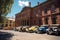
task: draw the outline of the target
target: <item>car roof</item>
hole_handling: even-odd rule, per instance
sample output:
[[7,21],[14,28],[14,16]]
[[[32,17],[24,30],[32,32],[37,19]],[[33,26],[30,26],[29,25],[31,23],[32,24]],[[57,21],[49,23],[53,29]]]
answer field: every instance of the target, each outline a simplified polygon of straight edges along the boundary
[[60,24],[50,24],[50,27],[58,27]]
[[50,26],[48,25],[40,25],[43,26]]

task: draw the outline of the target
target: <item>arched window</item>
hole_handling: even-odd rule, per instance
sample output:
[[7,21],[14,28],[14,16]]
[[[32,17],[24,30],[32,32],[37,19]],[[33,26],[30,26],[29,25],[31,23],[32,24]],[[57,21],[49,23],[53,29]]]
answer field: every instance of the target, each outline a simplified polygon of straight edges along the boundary
[[48,18],[49,17],[45,18],[45,24],[48,24]]
[[9,25],[7,24],[4,26],[7,27]]
[[41,12],[41,10],[38,10],[38,14],[41,15],[42,15]]
[[51,5],[51,12],[54,13],[56,8],[55,9],[55,5]]
[[38,14],[40,14],[40,10],[38,10]]
[[47,13],[47,8],[44,8],[44,13]]
[[34,17],[36,17],[36,12],[34,10]]
[[56,24],[56,17],[52,17],[52,24]]

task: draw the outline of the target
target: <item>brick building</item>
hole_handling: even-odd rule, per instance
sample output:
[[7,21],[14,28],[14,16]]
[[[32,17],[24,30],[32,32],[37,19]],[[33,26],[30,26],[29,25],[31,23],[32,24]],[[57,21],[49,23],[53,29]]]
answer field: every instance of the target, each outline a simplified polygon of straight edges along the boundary
[[16,14],[16,19],[15,23],[16,21],[16,26],[23,26],[21,25],[26,26],[31,24],[31,21],[30,17],[31,19],[32,8],[30,7],[24,7],[22,11],[20,13]]
[[59,5],[60,1],[60,0],[48,0],[40,4],[38,1],[38,5],[32,8],[30,7],[24,7],[22,11],[20,13],[16,14],[16,19],[15,20],[16,24],[14,25],[19,26],[24,25],[22,26],[27,25],[31,26],[33,25],[37,25],[41,26],[39,25],[52,24],[60,24],[60,3]]
[[3,25],[3,29],[8,29],[9,30],[13,28],[14,26],[15,28],[15,19],[13,18],[8,17],[8,19],[4,21]]

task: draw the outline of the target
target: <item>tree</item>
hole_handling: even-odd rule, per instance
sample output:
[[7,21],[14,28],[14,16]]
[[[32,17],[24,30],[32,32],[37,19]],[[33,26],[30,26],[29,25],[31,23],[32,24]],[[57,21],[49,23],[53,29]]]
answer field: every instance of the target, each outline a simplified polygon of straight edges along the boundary
[[1,20],[3,20],[3,16],[6,16],[11,10],[12,5],[14,0],[0,0],[0,23],[4,22]]

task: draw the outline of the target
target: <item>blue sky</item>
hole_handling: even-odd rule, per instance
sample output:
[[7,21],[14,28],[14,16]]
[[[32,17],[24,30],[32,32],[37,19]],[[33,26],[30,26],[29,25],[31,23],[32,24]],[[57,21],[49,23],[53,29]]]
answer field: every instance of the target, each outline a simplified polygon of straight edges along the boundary
[[15,14],[19,13],[22,9],[24,6],[29,6],[29,4],[27,3],[31,2],[31,6],[33,7],[37,5],[37,2],[39,2],[41,3],[47,0],[14,0],[14,2],[12,6],[11,11],[7,16],[8,17],[14,17],[15,19]]

